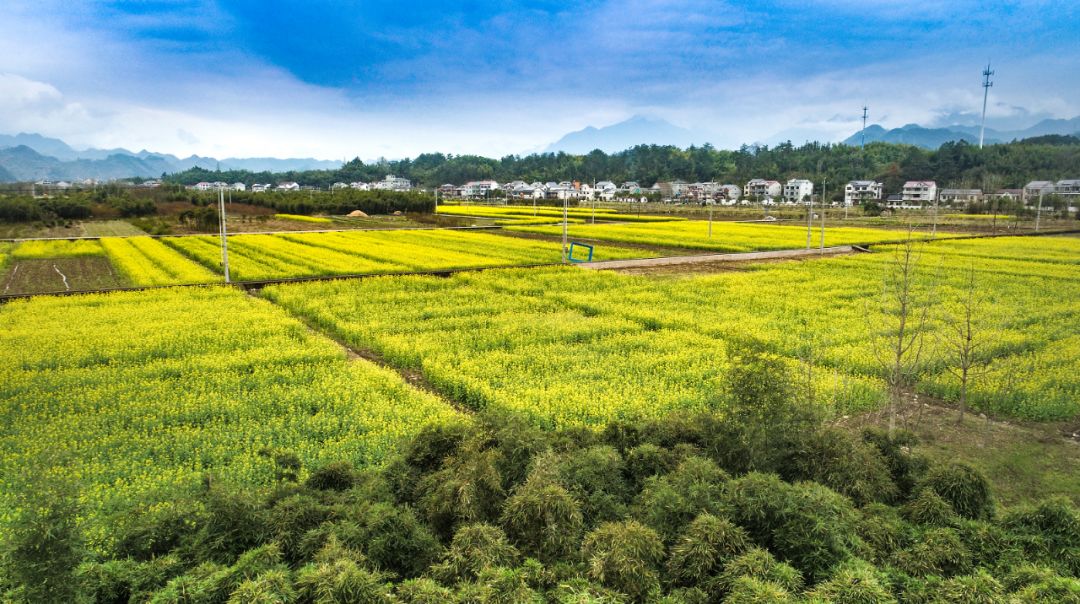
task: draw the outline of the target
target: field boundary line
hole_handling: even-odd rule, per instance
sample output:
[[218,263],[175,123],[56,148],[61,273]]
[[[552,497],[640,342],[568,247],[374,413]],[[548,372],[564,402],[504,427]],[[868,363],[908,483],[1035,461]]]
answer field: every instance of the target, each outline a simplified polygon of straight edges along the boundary
[[[230,233],[229,237],[244,235],[263,235],[304,234],[333,232],[372,232],[405,231],[458,230],[497,230],[502,229],[504,225],[475,225],[473,226],[448,226],[385,228],[352,228],[309,230],[263,231],[242,232]],[[105,238],[121,238],[148,237],[154,239],[192,237],[219,237],[214,233],[197,233],[193,234],[167,235],[149,235],[90,236],[50,237],[28,238],[0,238],[0,242],[16,243],[32,241],[63,241],[86,240],[99,240]]]
[[350,361],[363,360],[396,373],[408,385],[433,396],[454,410],[468,415],[475,414],[474,410],[443,391],[430,382],[422,371],[400,367],[387,360],[384,356],[369,348],[356,348],[337,334],[322,328],[313,321],[255,290],[247,290],[247,295],[265,302],[279,309],[288,316],[300,322],[313,334],[326,338],[338,345],[346,354]]
[[138,291],[184,287],[233,287],[247,291],[258,290],[270,285],[339,280],[354,280],[381,277],[423,276],[446,277],[461,273],[503,269],[522,269],[565,266],[560,262],[545,263],[490,265],[462,268],[419,271],[308,276],[261,280],[223,282],[219,281],[198,283],[121,287],[19,294],[8,294],[0,295],[0,304],[13,300],[44,296],[63,296]]

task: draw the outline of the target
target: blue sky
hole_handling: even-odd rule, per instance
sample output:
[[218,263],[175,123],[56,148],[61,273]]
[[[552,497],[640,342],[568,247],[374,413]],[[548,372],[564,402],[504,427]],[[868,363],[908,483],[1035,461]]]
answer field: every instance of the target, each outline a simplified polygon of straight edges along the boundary
[[1080,4],[1072,0],[1016,0],[1005,2],[898,0],[849,0],[734,2],[689,0],[452,2],[371,2],[216,0],[97,1],[6,0],[0,8],[0,132],[32,131],[63,138],[75,146],[146,148],[179,154],[227,156],[400,157],[428,150],[496,156],[539,149],[571,130],[614,123],[638,114],[664,118],[725,148],[760,141],[844,138],[857,128],[862,103],[870,105],[871,121],[892,127],[912,122],[934,125],[971,121],[981,106],[980,70],[990,58],[997,73],[991,94],[990,125],[1022,128],[1042,118],[1080,115]]

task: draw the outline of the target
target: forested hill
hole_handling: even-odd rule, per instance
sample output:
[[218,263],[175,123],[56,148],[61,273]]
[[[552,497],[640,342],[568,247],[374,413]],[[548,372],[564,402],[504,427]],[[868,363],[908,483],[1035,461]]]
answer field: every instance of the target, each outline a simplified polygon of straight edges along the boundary
[[837,184],[856,179],[874,179],[884,182],[889,193],[898,191],[905,180],[936,180],[938,185],[987,189],[1016,188],[1029,181],[1080,177],[1080,138],[1070,137],[1044,137],[981,148],[964,142],[948,143],[933,151],[907,145],[872,142],[863,149],[850,145],[810,143],[799,147],[786,143],[773,147],[744,147],[735,151],[715,149],[709,145],[682,149],[671,146],[642,145],[611,155],[598,150],[584,155],[550,153],[492,159],[478,156],[429,153],[406,159],[366,164],[355,158],[340,169],[281,173],[192,169],[171,175],[168,180],[185,184],[207,181],[274,183],[287,180],[325,187],[337,182],[374,181],[390,173],[410,179],[416,186],[431,187],[446,183],[460,184],[470,180],[493,179],[502,182],[515,180],[534,181],[592,180],[635,181],[646,187],[662,180],[711,181],[742,183],[751,178],[805,178]]

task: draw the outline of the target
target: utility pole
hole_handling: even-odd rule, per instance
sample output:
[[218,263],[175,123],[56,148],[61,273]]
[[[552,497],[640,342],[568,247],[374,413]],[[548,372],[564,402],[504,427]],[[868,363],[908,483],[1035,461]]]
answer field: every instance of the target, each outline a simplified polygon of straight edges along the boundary
[[562,241],[562,262],[565,264],[568,260],[568,231],[567,233],[568,228],[567,224],[568,220],[568,200],[569,196],[564,193],[563,206],[564,213],[563,218]]
[[935,188],[935,190],[932,211],[933,212],[932,231],[932,238],[936,238],[936,232],[938,220],[938,203],[939,197],[937,192]]
[[861,143],[861,148],[864,149],[865,147],[865,132],[868,115],[868,106],[864,105],[863,109],[862,120]]
[[823,178],[822,189],[822,200],[821,209],[822,215],[821,219],[820,240],[820,253],[823,254],[825,246],[825,233],[826,207],[826,192],[827,178]]
[[592,208],[591,221],[592,224],[595,224],[595,214],[597,197],[596,186],[596,181],[594,177],[593,181],[593,185],[591,193]]
[[811,250],[812,226],[813,195],[811,194],[809,198],[809,206],[807,216],[807,228],[806,249]]
[[228,257],[226,217],[225,212],[224,191],[219,186],[219,218],[223,263],[225,283],[231,283]]
[[980,129],[979,148],[982,149],[984,145],[984,141],[985,121],[987,104],[988,90],[993,84],[990,79],[990,76],[994,75],[995,72],[990,69],[990,63],[989,60],[986,68],[983,72],[984,79],[982,85],[984,89],[984,96],[982,112],[982,120]]
[[1040,189],[1037,207],[1037,213],[1035,225],[1035,231],[1038,232],[1040,228],[1041,213],[1042,201],[1043,203],[1044,190]]
[[708,237],[711,241],[712,237],[712,233],[713,211],[713,200],[709,198],[708,203],[709,214],[708,231]]

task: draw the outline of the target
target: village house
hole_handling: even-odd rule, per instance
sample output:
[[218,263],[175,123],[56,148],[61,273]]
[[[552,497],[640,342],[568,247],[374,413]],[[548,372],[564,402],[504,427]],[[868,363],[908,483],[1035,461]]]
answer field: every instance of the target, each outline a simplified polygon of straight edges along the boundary
[[943,188],[939,193],[939,202],[945,204],[950,204],[959,203],[964,204],[982,201],[983,197],[982,191],[978,189],[955,189]]
[[870,180],[854,180],[849,182],[845,185],[844,202],[846,206],[851,206],[863,203],[869,201],[881,201],[883,194],[883,184]]
[[906,181],[903,187],[902,198],[904,205],[917,206],[933,203],[937,200],[937,186],[935,181]]
[[748,181],[743,191],[743,195],[747,198],[761,200],[770,200],[782,196],[782,186],[778,181],[762,179],[753,179]]
[[786,203],[791,204],[802,203],[811,199],[814,188],[813,182],[805,179],[791,179],[784,185],[783,196]]

